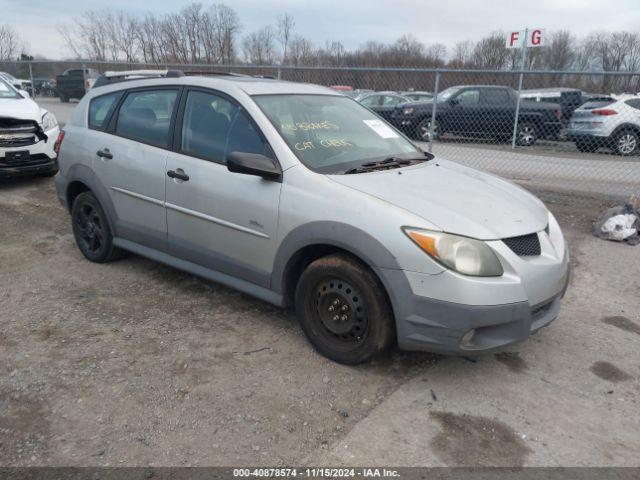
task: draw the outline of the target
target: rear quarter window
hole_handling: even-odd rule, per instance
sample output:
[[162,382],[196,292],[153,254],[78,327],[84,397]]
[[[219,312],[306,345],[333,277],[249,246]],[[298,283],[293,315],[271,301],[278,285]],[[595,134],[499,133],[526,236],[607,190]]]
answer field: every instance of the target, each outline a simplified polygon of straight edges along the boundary
[[111,116],[119,98],[121,96],[121,92],[116,92],[95,98],[90,101],[89,108],[88,122],[89,128],[104,131],[107,127]]

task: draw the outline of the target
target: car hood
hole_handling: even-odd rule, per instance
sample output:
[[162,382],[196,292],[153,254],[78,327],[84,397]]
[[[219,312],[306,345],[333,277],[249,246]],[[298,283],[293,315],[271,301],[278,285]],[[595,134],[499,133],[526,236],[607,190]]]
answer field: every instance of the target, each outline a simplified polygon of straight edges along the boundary
[[12,118],[24,120],[32,120],[39,124],[42,120],[43,111],[40,108],[32,99],[21,98],[23,99],[0,99],[0,118]]
[[331,179],[345,186],[361,191],[412,213],[439,227],[446,232],[486,240],[506,238],[523,235],[543,230],[548,224],[548,211],[542,202],[523,189],[502,179],[444,160],[434,160],[422,165],[393,170],[347,175],[331,175]]

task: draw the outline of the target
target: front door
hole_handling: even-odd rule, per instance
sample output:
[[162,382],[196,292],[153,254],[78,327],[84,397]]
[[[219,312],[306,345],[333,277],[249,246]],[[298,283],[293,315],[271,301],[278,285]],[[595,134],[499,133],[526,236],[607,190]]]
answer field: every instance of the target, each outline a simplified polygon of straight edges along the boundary
[[229,172],[226,166],[226,158],[231,151],[270,154],[270,149],[262,135],[241,106],[222,94],[210,91],[191,89],[183,95],[176,135],[176,151],[169,154],[165,173],[167,220],[169,252],[174,256],[268,288],[275,252],[278,217],[278,206],[281,184],[255,176]]

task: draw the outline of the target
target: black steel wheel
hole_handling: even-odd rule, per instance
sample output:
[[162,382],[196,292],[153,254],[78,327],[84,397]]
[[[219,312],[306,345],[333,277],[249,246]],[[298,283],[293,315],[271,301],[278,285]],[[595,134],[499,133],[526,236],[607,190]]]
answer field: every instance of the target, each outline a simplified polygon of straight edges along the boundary
[[71,213],[72,219],[72,226],[75,239],[80,250],[87,259],[93,262],[102,263],[110,261],[118,257],[119,251],[113,244],[113,237],[108,219],[99,203],[95,197],[91,192],[84,192],[74,200]]
[[376,275],[365,265],[348,255],[337,254],[321,258],[311,263],[303,273],[296,288],[296,307],[303,330],[316,349],[325,356],[340,363],[355,364],[364,362],[387,349],[394,337],[394,325],[392,311],[385,291]]

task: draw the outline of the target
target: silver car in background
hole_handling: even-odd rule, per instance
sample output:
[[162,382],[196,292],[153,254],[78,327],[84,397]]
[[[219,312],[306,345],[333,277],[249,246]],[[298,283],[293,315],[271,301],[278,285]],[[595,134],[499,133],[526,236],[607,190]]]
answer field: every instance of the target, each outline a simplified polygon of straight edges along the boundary
[[369,360],[396,342],[402,349],[461,354],[495,350],[525,338],[557,317],[568,279],[569,255],[559,224],[539,199],[505,180],[423,153],[395,129],[354,100],[324,87],[265,79],[221,76],[128,80],[93,89],[80,101],[65,129],[56,184],[60,202],[69,209],[76,243],[88,261],[107,262],[127,250],[223,284],[280,306],[295,306],[304,333],[319,352],[338,362],[353,364]]

